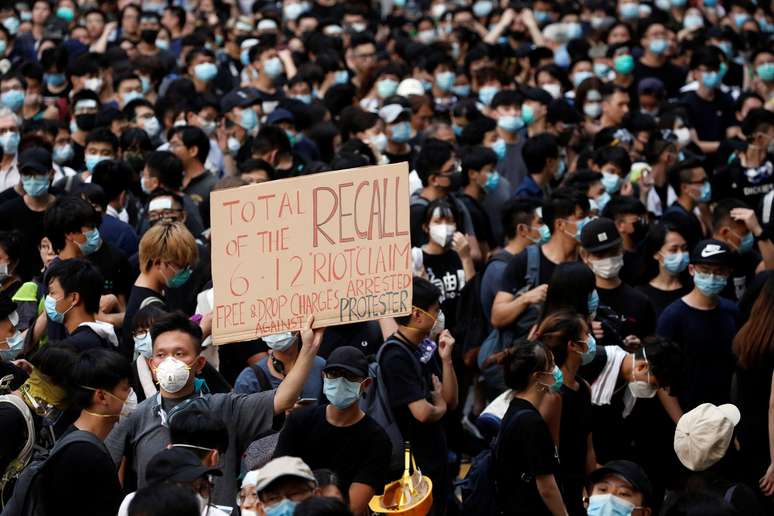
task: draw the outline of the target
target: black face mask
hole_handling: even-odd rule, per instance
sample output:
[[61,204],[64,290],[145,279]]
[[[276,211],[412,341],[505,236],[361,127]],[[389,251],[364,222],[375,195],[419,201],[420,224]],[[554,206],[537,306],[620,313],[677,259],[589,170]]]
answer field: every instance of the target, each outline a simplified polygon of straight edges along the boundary
[[75,116],[76,124],[81,131],[88,132],[95,128],[96,120],[96,114],[82,114]]
[[155,41],[159,32],[158,30],[150,29],[145,29],[141,31],[140,36],[142,41],[148,44],[155,44]]

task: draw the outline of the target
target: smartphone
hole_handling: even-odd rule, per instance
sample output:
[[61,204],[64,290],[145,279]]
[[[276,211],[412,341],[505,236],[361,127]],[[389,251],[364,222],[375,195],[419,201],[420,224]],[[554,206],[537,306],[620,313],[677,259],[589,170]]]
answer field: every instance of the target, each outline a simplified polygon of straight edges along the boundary
[[295,402],[299,405],[308,405],[315,404],[319,401],[318,400],[317,398],[299,398],[297,402]]

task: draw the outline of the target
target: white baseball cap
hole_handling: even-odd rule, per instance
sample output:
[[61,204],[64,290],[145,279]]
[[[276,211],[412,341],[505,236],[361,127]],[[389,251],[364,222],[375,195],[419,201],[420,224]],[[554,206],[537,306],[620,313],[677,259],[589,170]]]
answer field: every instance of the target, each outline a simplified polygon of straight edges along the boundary
[[410,95],[424,95],[425,91],[423,86],[421,82],[417,79],[411,78],[405,78],[399,85],[396,91],[396,94],[404,97],[408,97]]
[[274,459],[269,462],[263,467],[257,470],[257,475],[255,479],[256,491],[260,493],[265,489],[273,482],[281,477],[290,476],[307,480],[316,484],[317,481],[308,465],[301,459],[297,457],[283,456]]
[[674,449],[681,463],[687,468],[693,471],[704,471],[716,463],[724,457],[732,439],[734,427],[739,423],[741,416],[737,407],[731,403],[718,406],[708,403],[704,403],[683,415],[677,423],[674,440]]

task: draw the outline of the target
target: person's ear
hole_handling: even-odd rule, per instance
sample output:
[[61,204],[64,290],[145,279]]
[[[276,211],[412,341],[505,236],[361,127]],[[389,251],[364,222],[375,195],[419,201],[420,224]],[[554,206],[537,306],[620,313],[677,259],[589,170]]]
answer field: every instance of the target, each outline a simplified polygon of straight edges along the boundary
[[216,449],[214,449],[209,452],[209,454],[207,458],[208,466],[211,467],[215,467],[218,465],[219,461],[219,451]]
[[367,391],[370,387],[372,385],[373,381],[371,377],[367,377],[362,383],[362,390],[363,392]]
[[646,507],[641,509],[642,513],[642,516],[651,516],[652,512],[652,509],[648,507]]
[[206,364],[206,358],[200,354],[196,359],[195,364],[195,373],[197,374],[201,372]]
[[198,148],[197,146],[193,146],[186,150],[191,158],[198,156]]
[[71,305],[71,306],[75,306],[81,303],[81,297],[79,293],[77,292],[72,292]]

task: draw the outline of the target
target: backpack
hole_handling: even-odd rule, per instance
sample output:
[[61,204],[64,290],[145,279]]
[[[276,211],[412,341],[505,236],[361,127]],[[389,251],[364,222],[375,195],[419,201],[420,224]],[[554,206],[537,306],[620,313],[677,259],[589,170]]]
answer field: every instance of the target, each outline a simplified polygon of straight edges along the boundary
[[[528,307],[517,320],[512,323],[508,328],[498,329],[493,329],[482,343],[477,356],[477,361],[479,368],[483,373],[485,382],[489,387],[500,392],[506,389],[500,368],[496,366],[483,367],[484,362],[492,355],[502,351],[517,339],[527,336],[532,327],[538,322],[542,307],[536,304]],[[539,246],[531,245],[526,248],[527,258],[527,266],[525,275],[526,285],[515,295],[518,296],[535,287],[539,284],[540,270],[540,257]]]
[[[28,464],[33,454],[36,437],[36,432],[31,412],[28,406],[17,396],[9,393],[0,395],[0,403],[9,403],[15,406],[24,418],[27,430],[27,439],[25,444],[15,459],[10,462],[0,478],[0,501],[4,499],[5,490],[9,483],[13,486],[12,480],[16,479]],[[4,386],[11,383],[6,381],[8,377],[4,377],[2,382]],[[13,376],[10,376],[10,381],[13,381]]]
[[22,472],[17,480],[13,495],[2,511],[2,516],[31,516],[43,515],[42,510],[37,503],[45,496],[39,490],[38,480],[47,460],[59,453],[70,444],[79,443],[90,443],[100,448],[105,454],[109,454],[103,442],[90,432],[75,430],[58,440],[51,450],[37,450],[33,455],[28,465]]
[[484,275],[489,265],[495,262],[507,262],[513,257],[506,250],[492,256],[484,267],[482,271],[476,274],[472,281],[466,283],[461,292],[457,305],[456,318],[458,322],[453,332],[457,341],[464,344],[462,349],[466,365],[470,367],[475,365],[475,358],[467,358],[471,355],[476,356],[480,347],[491,332],[491,325],[484,312],[481,297],[481,291]]
[[422,368],[414,354],[404,343],[391,336],[379,349],[375,361],[369,364],[369,376],[372,380],[373,384],[366,392],[364,397],[360,401],[360,408],[380,425],[388,435],[392,446],[392,452],[390,462],[390,471],[403,469],[404,464],[404,440],[392,410],[386,386],[381,371],[381,362],[384,351],[388,345],[396,346],[410,356],[416,374],[423,379]]
[[[460,488],[462,503],[462,514],[470,516],[494,516],[502,513],[498,506],[497,493],[497,485],[495,472],[496,458],[496,438],[489,445],[473,458],[470,469],[464,479],[455,483],[455,486]],[[515,418],[517,419],[528,410],[517,411]]]

